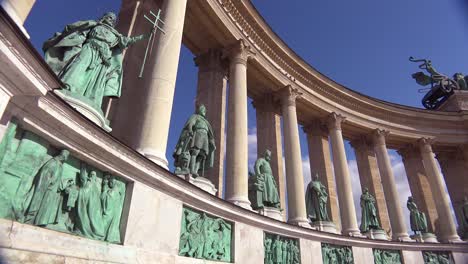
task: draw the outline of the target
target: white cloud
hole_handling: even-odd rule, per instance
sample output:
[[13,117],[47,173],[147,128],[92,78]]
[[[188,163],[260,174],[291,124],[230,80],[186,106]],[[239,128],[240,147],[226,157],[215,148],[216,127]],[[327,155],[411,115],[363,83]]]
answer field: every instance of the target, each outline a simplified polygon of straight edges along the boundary
[[254,170],[252,169],[257,158],[257,128],[255,127],[251,128],[249,128],[248,133],[248,162],[249,170]]

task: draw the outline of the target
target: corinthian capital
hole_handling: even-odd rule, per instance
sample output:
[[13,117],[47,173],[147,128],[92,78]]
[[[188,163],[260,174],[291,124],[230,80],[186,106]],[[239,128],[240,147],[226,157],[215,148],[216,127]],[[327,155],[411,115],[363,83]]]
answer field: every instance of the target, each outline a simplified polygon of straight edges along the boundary
[[386,145],[386,138],[390,133],[389,131],[381,129],[375,129],[372,133],[372,139],[373,143],[375,146]]
[[344,122],[346,118],[342,115],[335,112],[333,112],[328,116],[327,121],[327,126],[329,130],[334,129],[341,130],[341,126],[342,122]]
[[256,55],[254,53],[250,45],[248,45],[244,39],[240,39],[233,44],[227,47],[223,50],[223,58],[227,58],[229,59],[231,63],[238,63],[246,65],[249,58]]
[[297,98],[298,98],[303,94],[298,89],[291,86],[292,85],[288,85],[278,91],[277,96],[280,99],[281,105],[286,106],[295,106]]
[[433,144],[435,140],[432,138],[422,138],[418,140],[418,143],[421,153],[431,153],[433,152],[432,147],[431,145]]

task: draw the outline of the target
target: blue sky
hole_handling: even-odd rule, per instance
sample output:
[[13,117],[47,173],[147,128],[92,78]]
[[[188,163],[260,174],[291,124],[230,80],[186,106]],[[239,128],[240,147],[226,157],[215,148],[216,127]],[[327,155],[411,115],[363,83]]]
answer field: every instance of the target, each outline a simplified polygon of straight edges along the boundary
[[[314,68],[339,83],[361,93],[394,103],[417,107],[421,107],[420,101],[423,95],[416,92],[419,88],[411,77],[412,73],[418,70],[417,65],[408,61],[409,56],[430,58],[437,69],[444,74],[451,75],[456,72],[468,73],[468,12],[464,1],[410,0],[377,1],[373,0],[347,1],[330,0],[320,1],[291,0],[287,1],[271,0],[253,0],[254,5],[273,29],[291,48]],[[66,24],[80,20],[95,19],[108,11],[119,11],[120,1],[101,0],[97,1],[86,0],[76,1],[50,0],[38,0],[25,26],[29,33],[34,46],[40,51],[43,42],[57,31],[61,31]],[[171,124],[167,156],[171,163],[171,153],[184,122],[193,111],[193,102],[195,97],[197,78],[197,69],[193,62],[193,55],[184,47],[181,52],[180,63],[174,103],[174,109]],[[402,196],[402,207],[405,207],[406,196],[409,192],[400,157],[394,151],[390,151],[392,162]],[[249,134],[250,163],[255,159],[255,112],[249,103]],[[301,131],[301,146],[304,159],[304,174],[309,177],[308,166],[308,152],[305,137]],[[347,143],[346,149],[352,177],[357,178],[357,173],[354,154]],[[360,192],[359,181],[352,181],[356,199]]]

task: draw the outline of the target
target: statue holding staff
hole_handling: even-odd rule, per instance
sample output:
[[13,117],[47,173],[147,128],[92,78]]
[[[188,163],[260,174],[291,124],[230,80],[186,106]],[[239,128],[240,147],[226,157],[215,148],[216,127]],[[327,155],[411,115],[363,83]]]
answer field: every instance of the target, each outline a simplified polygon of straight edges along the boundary
[[375,204],[376,202],[374,197],[369,193],[368,188],[364,188],[364,190],[361,196],[360,201],[362,212],[361,222],[360,229],[362,233],[372,230],[377,230],[381,228],[380,225],[377,214],[377,210]]
[[329,221],[329,218],[327,210],[328,192],[327,194],[326,188],[319,180],[318,174],[316,174],[315,179],[310,182],[307,187],[306,192],[306,209],[308,218],[313,222],[320,221]]

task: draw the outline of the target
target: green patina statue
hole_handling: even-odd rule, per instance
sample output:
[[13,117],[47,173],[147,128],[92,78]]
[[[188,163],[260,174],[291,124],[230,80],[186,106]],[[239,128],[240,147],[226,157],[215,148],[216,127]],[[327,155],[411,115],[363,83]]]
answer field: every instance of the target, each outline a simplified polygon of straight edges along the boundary
[[400,252],[396,250],[391,250],[373,249],[374,261],[375,264],[399,264],[403,263],[402,260]]
[[267,149],[265,152],[264,157],[258,158],[254,166],[255,170],[255,174],[250,173],[249,182],[249,199],[251,203],[254,210],[260,209],[265,207],[269,207],[280,208],[280,200],[278,192],[278,188],[276,182],[274,178],[270,164],[271,156],[271,151]]
[[122,73],[122,53],[124,49],[136,42],[148,37],[150,35],[142,35],[134,37],[126,37],[121,34],[114,28],[116,21],[116,15],[110,12],[105,14],[99,21],[92,20],[80,21],[67,25],[61,33],[57,32],[54,36],[45,42],[42,49],[45,53],[45,59],[51,68],[65,84],[63,88],[67,94],[80,100],[88,104],[92,107],[100,111],[102,103],[103,97],[107,96],[112,97],[120,97],[121,93]]
[[277,235],[265,233],[264,238],[264,264],[300,264],[300,252],[297,239],[288,238]]
[[187,175],[191,174],[194,177],[204,177],[204,173],[207,168],[213,167],[214,161],[214,152],[216,149],[213,131],[210,124],[206,118],[206,107],[201,104],[198,108],[196,113],[191,116],[184,126],[173,154],[174,160],[175,174],[182,175]]
[[413,197],[409,196],[407,202],[407,208],[409,209],[410,213],[410,220],[411,230],[416,234],[427,233],[428,231],[428,227],[426,217],[424,213],[418,210],[418,208],[415,202],[414,201]]
[[381,229],[377,214],[377,211],[375,203],[376,203],[375,198],[369,193],[368,188],[364,188],[364,190],[360,198],[360,204],[362,212],[361,222],[360,229],[363,233],[367,232],[371,230],[377,230]]
[[232,224],[229,223],[220,218],[215,218],[188,208],[184,208],[183,213],[179,246],[179,255],[189,257],[210,260],[231,262],[231,256]]
[[[126,183],[106,173],[100,172],[72,156],[68,150],[57,150],[46,141],[37,135],[20,127],[15,120],[12,120],[0,145],[0,217],[59,231],[78,235],[89,238],[115,243],[121,243],[120,225],[125,195]],[[59,153],[53,155],[48,153]]]
[[323,264],[353,264],[354,260],[353,261],[353,256],[351,248],[347,246],[341,246],[322,243],[322,256]]
[[310,182],[307,187],[305,196],[306,202],[306,209],[308,218],[313,222],[320,221],[329,221],[329,218],[327,208],[328,194],[325,186],[320,182],[318,174],[316,174],[315,179]]
[[468,197],[466,196],[465,196],[462,201],[462,203],[460,207],[459,208],[460,219],[461,221],[459,229],[460,229],[461,236],[464,238],[468,238]]
[[454,262],[449,252],[437,251],[424,251],[423,253],[424,263],[427,264],[454,264]]

